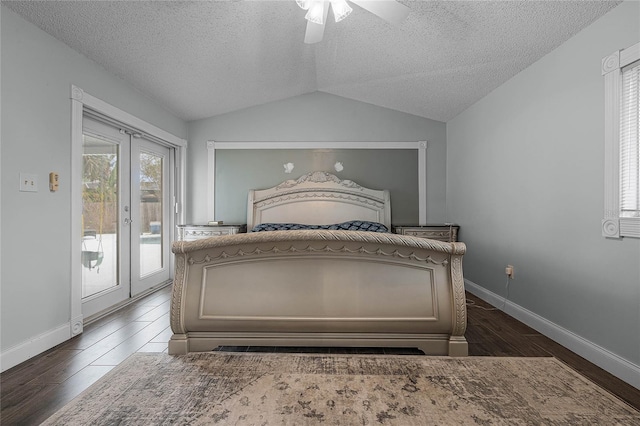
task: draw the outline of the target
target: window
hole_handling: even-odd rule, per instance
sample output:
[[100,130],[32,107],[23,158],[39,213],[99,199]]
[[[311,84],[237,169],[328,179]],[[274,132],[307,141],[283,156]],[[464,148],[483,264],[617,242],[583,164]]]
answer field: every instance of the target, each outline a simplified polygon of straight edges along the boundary
[[639,138],[640,90],[640,61],[631,65],[622,71],[622,97],[620,123],[620,201],[622,217],[640,217],[639,154]]
[[604,218],[602,222],[602,236],[615,238],[624,237],[640,237],[640,43],[603,58],[602,70],[605,81],[605,197]]

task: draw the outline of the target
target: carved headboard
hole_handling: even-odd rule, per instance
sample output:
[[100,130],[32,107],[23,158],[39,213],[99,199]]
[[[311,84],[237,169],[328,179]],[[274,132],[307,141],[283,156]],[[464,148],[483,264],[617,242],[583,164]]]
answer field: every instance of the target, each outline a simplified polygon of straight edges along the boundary
[[324,225],[343,222],[351,220],[363,220],[382,223],[391,230],[391,210],[389,190],[376,190],[365,188],[349,180],[341,180],[335,175],[324,172],[313,172],[302,176],[296,180],[288,180],[272,188],[261,190],[250,190],[248,195],[247,226],[249,231],[255,226],[262,223],[295,223]]

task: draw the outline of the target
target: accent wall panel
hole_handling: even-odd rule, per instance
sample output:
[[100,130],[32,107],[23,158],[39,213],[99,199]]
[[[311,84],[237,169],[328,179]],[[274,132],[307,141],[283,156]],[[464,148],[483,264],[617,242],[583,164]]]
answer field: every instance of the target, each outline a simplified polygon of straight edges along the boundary
[[225,149],[216,151],[215,162],[215,220],[222,220],[226,223],[245,223],[248,190],[258,188],[268,188],[288,179],[294,179],[313,171],[323,171],[335,174],[342,179],[352,180],[366,187],[380,189],[388,189],[391,195],[393,223],[418,223],[419,217],[418,150],[414,149]]

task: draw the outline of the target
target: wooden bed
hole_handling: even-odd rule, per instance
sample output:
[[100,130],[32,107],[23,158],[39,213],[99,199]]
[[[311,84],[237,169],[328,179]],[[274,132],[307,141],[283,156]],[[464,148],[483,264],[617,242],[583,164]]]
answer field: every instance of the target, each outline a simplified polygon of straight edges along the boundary
[[[465,356],[468,352],[464,334],[466,327],[466,310],[462,268],[463,243],[448,243],[388,233],[340,230],[290,230],[267,232],[253,232],[186,242],[175,242],[172,249],[176,257],[176,270],[171,305],[171,326],[174,333],[169,343],[169,354],[211,350],[221,345],[243,346],[417,347],[427,354]],[[391,229],[391,212],[388,192],[368,189],[325,172],[314,172],[269,189],[249,191],[248,230],[261,223],[333,224],[355,219],[381,223]]]

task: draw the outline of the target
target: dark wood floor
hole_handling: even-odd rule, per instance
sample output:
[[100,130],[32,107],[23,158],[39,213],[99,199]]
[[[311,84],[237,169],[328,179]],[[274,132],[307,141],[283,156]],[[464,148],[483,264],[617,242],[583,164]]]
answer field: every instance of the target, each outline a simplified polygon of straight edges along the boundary
[[[165,288],[87,326],[82,334],[52,349],[5,372],[0,375],[0,398],[1,402],[0,423],[4,425],[15,424],[31,425],[40,423],[133,353],[138,352],[166,352],[167,343],[170,337],[169,318],[170,288]],[[582,374],[636,408],[640,410],[640,391],[622,381],[500,311],[487,309],[491,307],[472,295],[468,295],[469,300],[467,337],[470,355],[485,356],[557,357]],[[275,348],[278,352],[305,351],[350,353],[348,348],[320,348],[300,349]],[[368,348],[353,349],[353,353],[385,353],[384,349]],[[255,350],[259,348],[224,348],[228,350]],[[385,350],[390,353],[398,353],[398,350]],[[418,352],[407,349],[408,354]]]

